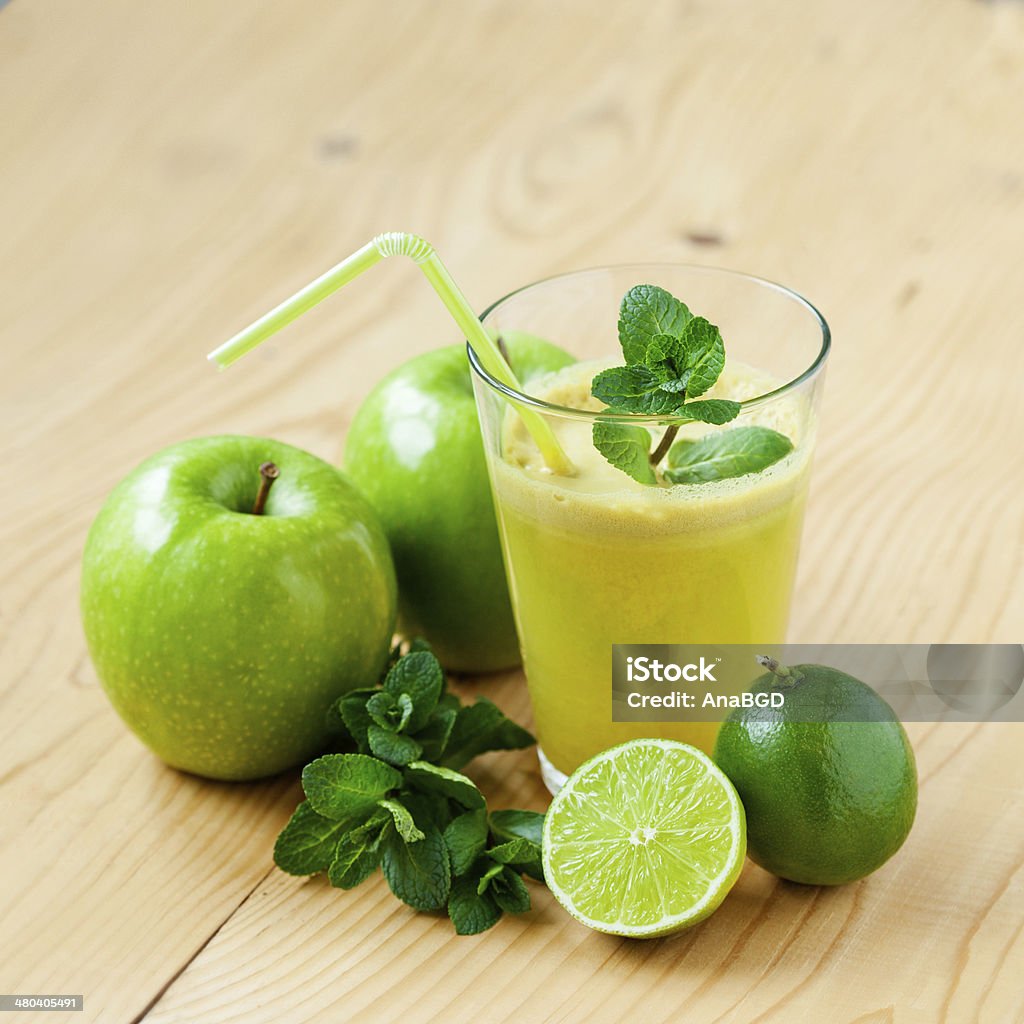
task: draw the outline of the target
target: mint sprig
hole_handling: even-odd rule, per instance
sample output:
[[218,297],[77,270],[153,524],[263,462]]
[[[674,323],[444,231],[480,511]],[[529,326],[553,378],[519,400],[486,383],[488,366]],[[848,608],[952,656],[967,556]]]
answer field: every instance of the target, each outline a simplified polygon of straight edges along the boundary
[[299,876],[325,872],[333,887],[354,888],[381,868],[394,895],[419,911],[446,908],[458,934],[474,934],[492,926],[504,914],[529,910],[529,896],[522,874],[544,881],[540,865],[541,814],[516,809],[488,814],[485,798],[473,781],[456,769],[487,750],[522,748],[535,742],[531,734],[506,718],[492,702],[482,697],[468,706],[448,690],[441,666],[422,642],[415,642],[406,655],[396,649],[380,686],[350,692],[337,700],[328,718],[340,741],[355,749],[351,752],[326,754],[307,765],[301,776],[305,797],[275,843],[274,861],[282,870]]
[[[657,286],[643,284],[631,288],[622,299],[618,325],[619,339],[627,365],[608,368],[593,377],[591,393],[615,413],[667,416],[677,421],[668,427],[656,447],[648,428],[601,421],[593,425],[593,444],[608,462],[642,484],[659,484],[658,468],[669,451],[682,422],[700,422],[718,426],[737,418],[741,405],[729,399],[698,399],[714,386],[725,366],[725,349],[719,328],[702,317],[693,315],[685,304]],[[776,441],[757,442],[751,435],[730,431],[709,435],[718,439],[706,459],[699,450],[696,454],[699,469],[681,465],[665,470],[663,478],[671,484],[703,482],[758,471],[787,454]]]

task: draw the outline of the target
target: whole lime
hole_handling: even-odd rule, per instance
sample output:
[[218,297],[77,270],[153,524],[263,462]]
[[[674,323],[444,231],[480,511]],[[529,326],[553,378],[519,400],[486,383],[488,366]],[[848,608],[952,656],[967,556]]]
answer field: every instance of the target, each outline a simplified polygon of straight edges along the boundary
[[747,814],[749,856],[758,864],[780,877],[807,884],[839,885],[863,878],[884,864],[902,846],[913,824],[917,801],[916,765],[908,737],[889,705],[867,684],[831,667],[807,664],[787,668],[765,658],[769,671],[750,687],[751,694],[783,694],[783,706],[736,708],[722,724],[713,757],[737,789]]

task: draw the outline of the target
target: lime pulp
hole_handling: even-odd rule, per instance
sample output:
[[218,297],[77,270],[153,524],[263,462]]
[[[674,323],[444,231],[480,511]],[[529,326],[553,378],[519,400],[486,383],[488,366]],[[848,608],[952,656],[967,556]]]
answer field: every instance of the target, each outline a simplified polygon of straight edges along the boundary
[[660,739],[639,739],[608,749],[583,764],[567,780],[546,813],[543,836],[543,863],[546,882],[560,904],[574,917],[594,930],[629,937],[655,937],[681,930],[707,918],[720,904],[740,875],[746,850],[746,827],[743,807],[731,782],[706,754],[684,743]]

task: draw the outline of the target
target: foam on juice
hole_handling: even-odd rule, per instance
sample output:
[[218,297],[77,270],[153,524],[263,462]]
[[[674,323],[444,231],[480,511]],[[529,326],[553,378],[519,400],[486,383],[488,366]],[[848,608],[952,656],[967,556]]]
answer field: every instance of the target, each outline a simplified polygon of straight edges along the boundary
[[[609,464],[592,443],[590,420],[551,415],[548,421],[578,471],[574,477],[556,476],[549,470],[518,416],[510,409],[504,430],[502,462],[496,467],[496,485],[503,499],[527,515],[588,532],[626,533],[634,537],[703,529],[758,515],[774,505],[791,500],[809,461],[811,446],[805,425],[809,420],[802,396],[789,395],[742,413],[738,424],[765,426],[785,434],[794,443],[794,452],[761,473],[695,485],[653,486],[641,484]],[[605,407],[589,393],[591,380],[607,363],[581,362],[534,382],[532,392],[547,403],[585,412],[599,412]],[[707,396],[742,401],[770,393],[782,382],[745,364],[729,363]],[[699,422],[681,426],[677,438],[691,440],[715,429]],[[652,429],[653,444],[665,427]]]

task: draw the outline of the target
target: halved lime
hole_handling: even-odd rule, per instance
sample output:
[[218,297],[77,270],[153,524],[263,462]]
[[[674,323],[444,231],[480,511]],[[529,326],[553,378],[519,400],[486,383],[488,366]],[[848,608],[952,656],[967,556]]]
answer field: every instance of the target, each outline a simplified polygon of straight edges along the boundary
[[740,875],[746,848],[746,827],[743,807],[731,782],[703,752],[681,742],[659,739],[637,739],[609,749],[583,764],[570,776],[546,812],[543,834],[543,864],[546,883],[559,902],[572,916],[595,930],[620,936],[656,937],[687,928],[707,918],[720,904]]

